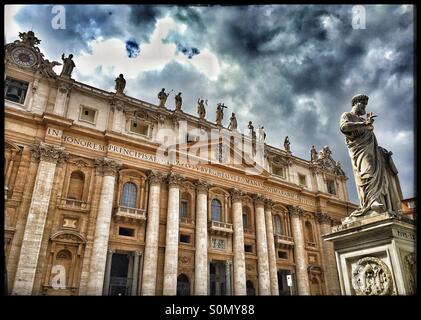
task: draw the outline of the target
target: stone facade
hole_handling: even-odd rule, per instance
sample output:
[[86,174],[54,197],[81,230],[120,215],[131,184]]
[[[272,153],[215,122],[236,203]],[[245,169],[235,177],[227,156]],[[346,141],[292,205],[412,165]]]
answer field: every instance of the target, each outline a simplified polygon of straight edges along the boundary
[[[264,161],[260,173],[253,175],[247,174],[247,164],[221,163],[222,153],[215,157],[220,163],[190,165],[161,161],[165,154],[158,156],[160,143],[158,129],[181,129],[180,121],[185,121],[188,130],[198,128],[208,132],[222,127],[183,112],[178,112],[124,95],[118,95],[80,83],[68,77],[47,76],[33,68],[22,67],[8,60],[5,66],[6,78],[27,83],[29,87],[21,104],[5,98],[5,250],[8,294],[21,295],[194,295],[225,294],[240,295],[339,294],[339,285],[332,245],[322,240],[322,235],[330,232],[331,225],[347,216],[355,206],[348,202],[347,179],[343,174],[269,145],[264,145]],[[235,149],[231,145],[223,155],[230,160],[235,156]],[[337,193],[329,192],[326,183],[329,179],[336,187]],[[205,149],[212,157],[214,141],[210,141]],[[292,287],[288,286],[286,278],[292,275]],[[134,130],[133,121],[143,130]]]

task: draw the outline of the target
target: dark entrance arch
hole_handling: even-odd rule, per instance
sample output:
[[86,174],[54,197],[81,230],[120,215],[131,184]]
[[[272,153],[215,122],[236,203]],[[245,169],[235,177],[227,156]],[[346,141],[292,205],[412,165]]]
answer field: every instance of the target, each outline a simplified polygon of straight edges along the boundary
[[184,274],[180,274],[177,278],[177,295],[182,296],[186,296],[190,295],[190,287],[189,278]]

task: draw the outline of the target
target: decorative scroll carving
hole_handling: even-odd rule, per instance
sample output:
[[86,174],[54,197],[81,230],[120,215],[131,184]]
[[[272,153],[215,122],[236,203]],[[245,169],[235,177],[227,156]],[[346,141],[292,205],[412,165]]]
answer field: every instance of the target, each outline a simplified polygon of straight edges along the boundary
[[190,264],[192,259],[192,257],[188,256],[180,256],[179,259],[180,263],[186,265]]
[[236,189],[232,189],[230,193],[231,195],[232,202],[242,201],[243,194],[240,190]]
[[180,186],[182,183],[184,179],[181,175],[172,173],[170,173],[167,177],[167,181],[169,186]]
[[116,175],[119,170],[121,167],[121,163],[117,162],[117,161],[103,157],[105,158],[100,158],[95,160],[95,165],[97,169],[97,172],[103,175],[112,175],[112,176]]
[[224,239],[212,238],[211,240],[212,246],[213,248],[218,249],[225,250],[225,241]]
[[313,161],[322,169],[333,173],[336,175],[345,176],[345,174],[341,167],[340,163],[339,162],[334,160],[331,156],[332,152],[329,147],[330,146],[324,146],[322,150],[319,153],[317,160]]
[[153,171],[150,172],[148,176],[149,183],[152,185],[154,184],[158,184],[158,185],[163,181],[164,177],[161,173],[153,170]]
[[352,273],[352,285],[357,295],[390,295],[393,291],[393,282],[391,272],[386,264],[378,258],[374,257],[366,257],[359,260],[355,266]]
[[65,161],[67,161],[69,157],[69,153],[65,151],[66,150],[62,147],[57,146],[44,143],[45,142],[41,142],[31,146],[32,155],[33,159],[35,159],[49,162],[58,163]]

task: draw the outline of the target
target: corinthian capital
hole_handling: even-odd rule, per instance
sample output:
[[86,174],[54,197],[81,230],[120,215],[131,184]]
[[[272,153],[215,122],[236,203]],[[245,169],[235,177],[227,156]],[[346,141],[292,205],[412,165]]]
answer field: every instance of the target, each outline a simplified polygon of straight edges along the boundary
[[164,178],[163,174],[157,171],[153,170],[149,173],[148,177],[149,183],[152,185],[157,185],[161,184],[161,183],[164,179]]
[[289,205],[288,204],[287,209],[290,215],[297,216],[302,216],[304,212],[303,209],[298,206]]
[[237,189],[233,189],[230,191],[231,197],[233,202],[240,201],[242,200],[243,193],[239,190]]
[[253,197],[253,199],[255,206],[264,206],[266,198],[259,194],[255,194]]
[[316,212],[315,216],[318,222],[322,224],[323,223],[325,223],[331,225],[333,220],[328,214],[321,212]]
[[57,163],[64,161],[67,161],[69,157],[69,153],[65,151],[66,150],[62,147],[57,146],[48,144],[43,142],[38,143],[34,144],[31,147],[32,155],[33,159],[50,162]]
[[266,199],[265,202],[265,209],[267,210],[271,210],[274,204],[274,202],[270,199]]
[[180,186],[184,179],[181,175],[172,173],[170,173],[167,177],[167,181],[169,186]]
[[197,192],[205,192],[207,193],[209,189],[210,185],[210,184],[205,181],[201,180],[200,180],[195,183],[195,184]]
[[115,176],[118,171],[121,167],[121,163],[118,162],[114,160],[105,157],[103,158],[99,158],[95,160],[95,165],[97,169],[97,172],[103,175],[110,175]]

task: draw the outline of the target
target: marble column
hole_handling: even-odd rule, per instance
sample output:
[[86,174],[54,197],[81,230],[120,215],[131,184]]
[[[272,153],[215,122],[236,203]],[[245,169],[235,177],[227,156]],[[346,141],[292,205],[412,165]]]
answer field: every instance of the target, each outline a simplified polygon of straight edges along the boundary
[[208,221],[208,215],[207,211],[208,205],[208,190],[209,186],[205,181],[200,181],[196,184],[197,196],[196,222],[195,243],[196,252],[195,250],[195,272],[194,295],[207,295],[208,293],[208,231],[207,227]]
[[48,211],[55,173],[57,163],[68,159],[68,154],[63,148],[41,142],[32,146],[32,155],[34,159],[39,159],[39,163],[34,187],[25,228],[13,287],[12,291],[12,295],[31,295],[33,288],[38,260]]
[[321,250],[324,270],[324,274],[326,286],[326,295],[341,295],[341,292],[339,282],[339,277],[336,263],[334,247],[332,241],[324,241],[321,236],[327,234],[331,233],[332,219],[325,213],[318,212],[320,213],[316,213],[316,218],[320,226],[320,242],[322,247]]
[[160,188],[163,177],[160,173],[153,171],[149,174],[149,184],[150,182],[148,205],[147,221],[146,234],[143,267],[141,295],[156,295],[156,279],[157,271],[158,249],[159,226],[160,204]]
[[93,244],[88,277],[87,295],[102,295],[103,291],[106,262],[110,229],[114,196],[116,175],[121,165],[120,163],[114,160],[106,158],[100,158],[95,160],[95,165],[97,170],[97,174],[103,176],[101,185],[101,189],[97,217],[96,216],[95,234]]
[[169,187],[168,196],[168,201],[166,231],[166,244],[165,249],[164,272],[163,295],[177,295],[177,282],[178,260],[179,229],[179,213],[180,191],[180,185],[182,181],[182,177],[176,174],[170,174],[167,179]]
[[108,250],[107,252],[107,256],[105,272],[105,276],[103,290],[103,294],[104,296],[108,295],[109,291],[110,280],[110,276],[112,263],[113,252],[114,253],[112,250]]
[[276,254],[274,240],[273,223],[272,214],[272,210],[273,202],[268,199],[265,203],[265,217],[267,237],[268,250],[269,264],[269,268],[271,288],[271,295],[279,295],[278,280],[277,271]]
[[134,251],[134,261],[132,283],[131,294],[132,296],[136,296],[137,294],[138,283],[139,273],[139,265],[140,257],[141,253],[136,251],[135,253]]
[[294,206],[288,206],[288,210],[291,217],[291,222],[292,230],[294,241],[294,254],[296,266],[296,276],[298,291],[298,295],[310,295],[310,288],[308,272],[307,270],[306,253],[304,245],[304,237],[302,224],[301,217],[303,213],[302,209],[298,207]]
[[242,211],[242,194],[239,190],[235,189],[231,191],[231,195],[233,212],[233,227],[234,231],[233,238],[233,250],[234,254],[233,261],[234,266],[233,271],[234,281],[234,295],[246,295],[246,275],[245,262],[244,241],[244,237]]
[[271,291],[268,256],[268,250],[265,219],[264,204],[265,198],[257,194],[254,198],[255,209],[256,225],[256,242],[257,246],[258,266],[258,275],[259,295],[270,295]]

